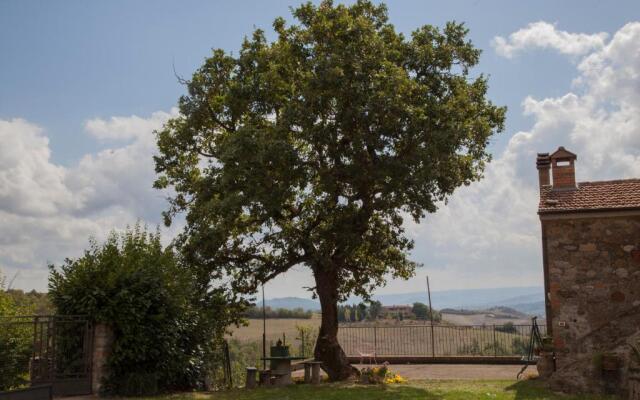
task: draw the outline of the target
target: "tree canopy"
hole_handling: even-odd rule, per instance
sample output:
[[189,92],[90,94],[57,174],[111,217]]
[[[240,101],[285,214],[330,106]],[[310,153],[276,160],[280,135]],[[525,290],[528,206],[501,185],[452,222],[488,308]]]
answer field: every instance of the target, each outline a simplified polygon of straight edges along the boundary
[[440,29],[426,24],[406,37],[389,24],[386,6],[363,1],[347,6],[325,1],[317,6],[308,2],[292,11],[299,24],[288,26],[282,17],[272,23],[277,36],[271,43],[260,28],[244,40],[237,56],[217,48],[185,84],[188,92],[178,100],[180,113],[158,132],[157,187],[174,189],[165,219],[168,224],[177,213],[186,213],[186,227],[178,242],[189,262],[201,271],[203,279],[226,281],[237,293],[253,293],[259,285],[301,264],[310,267],[317,283],[312,289],[319,297],[324,315],[315,354],[322,361],[331,379],[343,379],[351,373],[337,339],[337,303],[353,293],[367,299],[373,289],[385,283],[385,277],[409,278],[417,265],[408,256],[414,242],[404,234],[404,219],[421,220],[459,187],[479,179],[490,156],[486,150],[490,137],[503,128],[505,109],[494,105],[486,98],[487,80],[482,74],[472,77],[469,70],[478,63],[480,53],[467,38],[465,25],[452,22]]

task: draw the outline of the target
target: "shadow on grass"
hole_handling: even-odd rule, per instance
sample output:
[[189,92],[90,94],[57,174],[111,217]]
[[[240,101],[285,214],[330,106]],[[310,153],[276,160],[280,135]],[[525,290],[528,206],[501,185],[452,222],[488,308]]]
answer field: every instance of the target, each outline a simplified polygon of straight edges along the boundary
[[617,399],[617,397],[593,395],[587,395],[583,394],[577,395],[571,395],[555,394],[547,388],[544,381],[534,379],[530,380],[519,381],[505,388],[505,391],[511,391],[515,392],[514,400],[532,400],[553,399],[555,398],[565,400],[594,400]]
[[228,392],[221,396],[213,396],[213,400],[229,400],[233,399],[252,400],[353,400],[406,400],[410,399],[439,400],[445,399],[443,396],[430,392],[423,388],[402,385],[386,386],[360,386],[356,385],[350,386],[326,384],[327,385],[316,386],[298,385],[286,388],[255,389],[250,391],[242,390],[236,390]]

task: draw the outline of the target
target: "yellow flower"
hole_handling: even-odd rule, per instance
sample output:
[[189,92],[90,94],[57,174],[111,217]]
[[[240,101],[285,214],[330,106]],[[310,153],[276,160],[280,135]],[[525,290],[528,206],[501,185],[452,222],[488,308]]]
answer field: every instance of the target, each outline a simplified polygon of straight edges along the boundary
[[398,374],[394,374],[396,375],[392,375],[386,379],[385,378],[385,383],[390,384],[400,384],[405,383],[408,381],[406,379],[402,377]]

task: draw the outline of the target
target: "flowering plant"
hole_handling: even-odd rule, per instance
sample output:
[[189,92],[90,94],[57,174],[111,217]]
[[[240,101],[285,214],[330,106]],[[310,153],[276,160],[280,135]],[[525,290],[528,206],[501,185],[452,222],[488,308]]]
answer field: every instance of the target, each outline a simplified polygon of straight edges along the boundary
[[380,384],[384,383],[388,384],[405,383],[408,381],[399,375],[391,372],[388,367],[388,363],[384,363],[381,367],[368,367],[361,370],[361,383]]

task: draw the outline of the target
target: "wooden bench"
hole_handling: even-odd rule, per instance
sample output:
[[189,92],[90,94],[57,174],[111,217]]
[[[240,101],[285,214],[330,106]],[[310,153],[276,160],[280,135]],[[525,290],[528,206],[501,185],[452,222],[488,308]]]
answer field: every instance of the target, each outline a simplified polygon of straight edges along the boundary
[[304,361],[304,368],[305,372],[304,375],[304,379],[305,383],[320,384],[320,368],[323,362],[315,361]]

